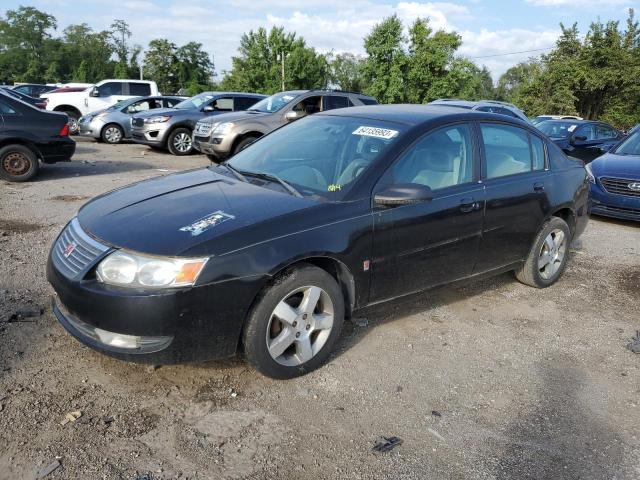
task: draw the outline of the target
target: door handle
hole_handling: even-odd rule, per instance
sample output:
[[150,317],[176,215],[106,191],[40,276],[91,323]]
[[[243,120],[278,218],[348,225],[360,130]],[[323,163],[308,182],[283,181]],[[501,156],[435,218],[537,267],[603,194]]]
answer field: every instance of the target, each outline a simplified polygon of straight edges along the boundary
[[533,188],[535,192],[539,192],[544,191],[544,184],[541,182],[536,182],[535,184],[534,182]]
[[472,198],[463,198],[460,202],[460,210],[464,213],[472,212],[478,208],[478,203]]

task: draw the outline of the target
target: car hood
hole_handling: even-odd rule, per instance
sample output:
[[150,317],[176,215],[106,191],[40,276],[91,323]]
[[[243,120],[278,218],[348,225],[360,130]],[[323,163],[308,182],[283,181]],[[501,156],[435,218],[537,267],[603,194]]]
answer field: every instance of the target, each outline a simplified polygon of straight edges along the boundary
[[617,155],[613,153],[606,153],[592,162],[591,167],[594,175],[599,176],[625,176],[634,179],[640,179],[640,156],[626,155]]
[[[98,240],[111,246],[149,254],[170,256],[216,254],[242,246],[236,232],[318,204],[314,199],[294,197],[285,193],[233,179],[206,168],[179,173],[141,182],[118,189],[98,197],[83,206],[77,216],[83,229]],[[247,241],[252,243],[269,239],[252,236]],[[226,241],[219,241],[224,236]]]
[[210,117],[207,117],[200,122],[212,123],[231,122],[237,123],[246,120],[255,120],[260,118],[264,116],[273,115],[273,113],[239,111],[239,112],[226,113]]

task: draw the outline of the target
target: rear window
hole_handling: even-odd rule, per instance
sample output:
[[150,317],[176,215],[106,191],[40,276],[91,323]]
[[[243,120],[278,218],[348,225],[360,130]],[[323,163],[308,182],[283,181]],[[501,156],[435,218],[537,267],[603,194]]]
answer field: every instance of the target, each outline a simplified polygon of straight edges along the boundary
[[235,97],[235,111],[242,111],[247,109],[255,104],[255,103],[261,99],[257,97]]
[[129,94],[133,96],[147,96],[151,95],[151,88],[149,84],[143,83],[129,83]]

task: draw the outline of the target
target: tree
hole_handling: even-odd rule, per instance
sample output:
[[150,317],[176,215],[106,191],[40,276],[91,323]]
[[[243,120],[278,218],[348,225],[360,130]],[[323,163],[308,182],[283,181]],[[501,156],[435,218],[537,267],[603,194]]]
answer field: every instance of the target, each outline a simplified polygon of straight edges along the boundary
[[117,78],[128,78],[129,74],[129,54],[130,50],[128,44],[128,40],[131,36],[131,32],[128,23],[124,20],[116,18],[110,26],[110,31],[118,61],[113,75]]
[[394,103],[404,101],[405,93],[404,71],[406,64],[406,55],[403,49],[404,37],[402,33],[403,26],[398,16],[394,15],[375,25],[372,31],[364,40],[364,46],[368,56],[363,65],[363,74],[367,87],[364,92],[376,98],[382,103]]
[[145,56],[144,65],[144,69],[149,78],[155,80],[158,86],[159,90],[165,94],[176,93],[180,88],[177,76],[175,74],[177,63],[176,53],[177,49],[176,45],[166,39],[155,39],[150,42]]
[[328,80],[328,66],[326,57],[317,53],[314,49],[307,46],[303,38],[297,37],[295,33],[285,33],[283,27],[274,27],[268,32],[263,28],[244,34],[241,38],[239,50],[239,55],[232,58],[232,68],[231,72],[226,72],[221,84],[222,88],[235,90],[266,93],[270,94],[281,90],[283,81],[281,65],[283,54],[285,65],[285,77],[284,81],[286,89],[300,89],[324,87]]
[[342,53],[328,59],[329,75],[329,81],[334,86],[342,90],[359,92],[363,90],[365,85],[363,74],[363,69],[364,59],[350,53]]
[[212,78],[215,73],[213,59],[206,52],[202,50],[202,43],[190,42],[177,49],[175,54],[178,65],[178,80],[181,85],[191,84],[192,85],[198,85],[206,87],[212,84]]

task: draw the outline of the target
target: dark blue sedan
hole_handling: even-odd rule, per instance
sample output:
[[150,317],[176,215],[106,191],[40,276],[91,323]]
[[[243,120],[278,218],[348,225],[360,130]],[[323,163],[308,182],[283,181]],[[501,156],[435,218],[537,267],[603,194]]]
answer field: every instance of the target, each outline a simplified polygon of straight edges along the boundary
[[601,215],[623,219],[640,221],[640,131],[637,131],[607,153],[586,166],[590,182],[590,194],[593,214]]

